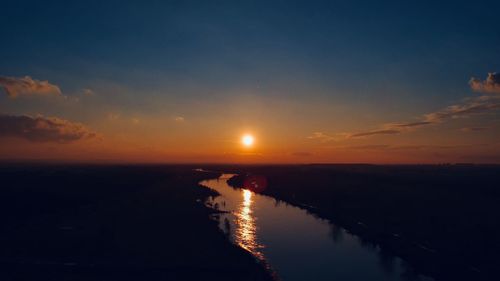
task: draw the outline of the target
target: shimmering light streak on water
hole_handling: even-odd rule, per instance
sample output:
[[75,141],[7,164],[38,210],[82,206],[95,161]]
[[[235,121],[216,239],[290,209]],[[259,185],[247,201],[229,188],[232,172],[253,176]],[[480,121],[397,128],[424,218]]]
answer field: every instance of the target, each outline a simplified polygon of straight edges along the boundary
[[260,259],[264,261],[264,257],[260,250],[263,246],[259,244],[256,238],[256,226],[254,217],[252,215],[252,192],[242,188],[241,192],[243,199],[238,209],[235,213],[236,219],[236,243],[253,254]]

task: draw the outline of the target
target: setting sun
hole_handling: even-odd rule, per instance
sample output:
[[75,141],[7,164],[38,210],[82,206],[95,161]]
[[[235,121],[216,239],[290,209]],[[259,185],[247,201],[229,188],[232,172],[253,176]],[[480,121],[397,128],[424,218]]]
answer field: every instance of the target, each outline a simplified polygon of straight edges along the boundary
[[252,135],[246,134],[248,135],[244,135],[241,140],[242,144],[246,147],[250,147],[253,146],[254,142],[254,137]]

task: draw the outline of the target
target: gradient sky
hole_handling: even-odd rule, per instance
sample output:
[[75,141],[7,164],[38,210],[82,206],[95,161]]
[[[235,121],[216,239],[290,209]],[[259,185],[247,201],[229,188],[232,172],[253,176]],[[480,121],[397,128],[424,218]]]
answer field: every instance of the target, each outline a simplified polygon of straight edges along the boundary
[[[1,5],[0,28],[0,159],[123,162],[240,162],[303,163],[316,162],[429,163],[457,162],[500,163],[500,74],[500,56],[499,1],[146,1],[9,1]],[[256,136],[256,145],[250,149],[241,146],[240,138],[246,132]]]

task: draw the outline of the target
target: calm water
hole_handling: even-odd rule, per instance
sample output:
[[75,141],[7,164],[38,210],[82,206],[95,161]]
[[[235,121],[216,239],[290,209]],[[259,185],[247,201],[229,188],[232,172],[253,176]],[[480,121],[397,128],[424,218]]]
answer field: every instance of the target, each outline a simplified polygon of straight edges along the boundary
[[422,280],[432,280],[431,278],[415,275],[411,269],[401,259],[387,255],[381,252],[379,248],[363,242],[356,236],[350,234],[344,229],[317,218],[303,210],[277,201],[270,197],[257,194],[245,189],[232,189],[226,181],[234,175],[224,174],[218,179],[202,181],[201,184],[219,192],[222,195],[211,199],[206,203],[213,207],[230,212],[218,216],[220,228],[227,233],[232,241],[250,252],[257,258],[265,262],[283,281],[306,280]]

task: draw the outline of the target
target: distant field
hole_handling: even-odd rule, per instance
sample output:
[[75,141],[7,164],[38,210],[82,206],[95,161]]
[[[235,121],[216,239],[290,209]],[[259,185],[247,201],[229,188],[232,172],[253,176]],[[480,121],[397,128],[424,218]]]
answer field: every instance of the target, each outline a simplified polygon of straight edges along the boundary
[[343,226],[357,234],[368,243],[374,243],[382,245],[384,249],[401,256],[422,271],[443,280],[500,280],[500,259],[497,255],[500,251],[500,166],[448,165],[441,166],[423,165],[380,166],[370,165],[295,165],[293,166],[222,166],[218,168],[240,173],[239,177],[233,178],[230,182],[233,186],[241,187],[247,175],[261,175],[267,178],[268,186],[262,193],[307,209],[311,212]]

